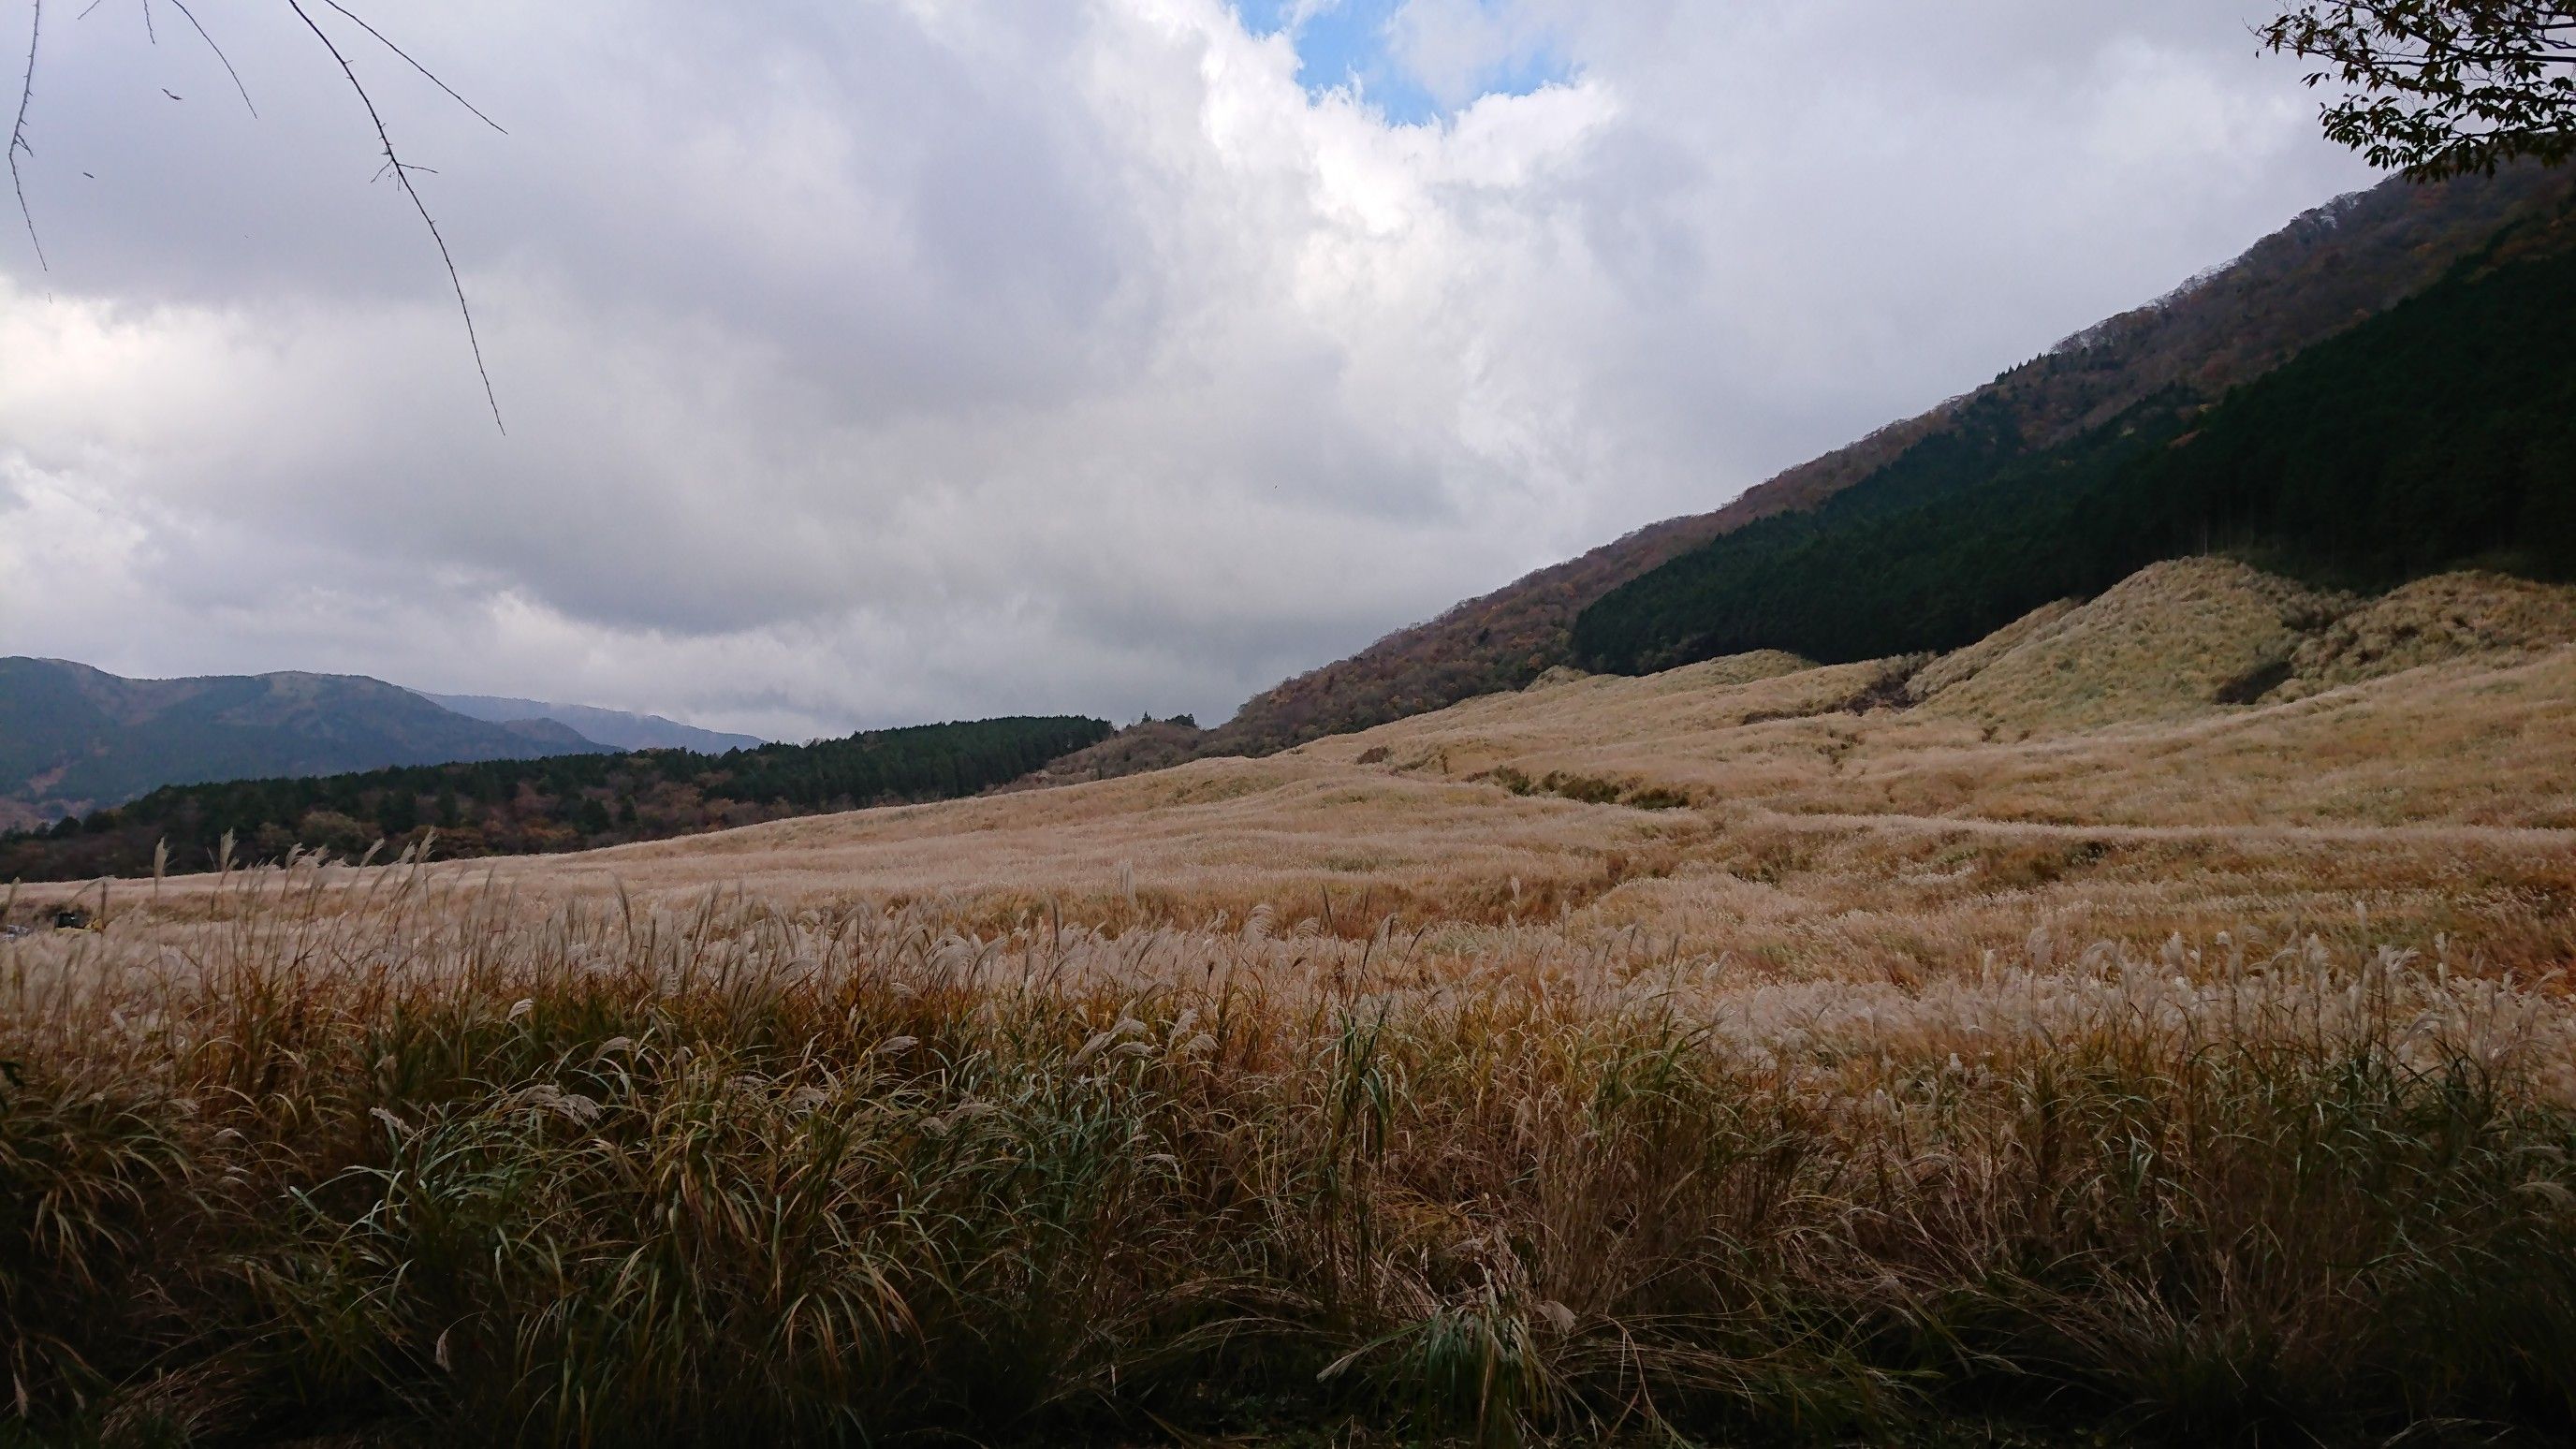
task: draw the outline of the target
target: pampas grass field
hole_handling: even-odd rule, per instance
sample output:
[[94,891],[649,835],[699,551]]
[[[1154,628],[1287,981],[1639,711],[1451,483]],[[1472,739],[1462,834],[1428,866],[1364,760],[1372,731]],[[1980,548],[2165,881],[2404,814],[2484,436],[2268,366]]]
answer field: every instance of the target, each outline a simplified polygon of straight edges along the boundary
[[2093,681],[2054,701],[2028,666],[1956,713],[1903,707],[1906,667],[1720,662],[1643,680],[1560,680],[1276,757],[534,861],[291,865],[19,895],[12,920],[78,901],[97,927],[0,941],[0,1444],[940,1444],[2557,1443],[2576,1419],[2576,650],[2535,647],[2321,686],[2288,703],[2176,710],[2168,671],[2145,712],[2105,724]]

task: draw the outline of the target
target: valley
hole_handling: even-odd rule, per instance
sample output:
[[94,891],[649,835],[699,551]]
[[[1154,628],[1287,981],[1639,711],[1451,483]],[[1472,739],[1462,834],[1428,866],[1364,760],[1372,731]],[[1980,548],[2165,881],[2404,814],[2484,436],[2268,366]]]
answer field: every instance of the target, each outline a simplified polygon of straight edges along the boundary
[[76,1353],[119,1421],[295,1436],[318,1396],[363,1445],[405,1444],[416,1420],[564,1440],[715,1425],[792,1438],[852,1410],[893,1431],[1049,1443],[1475,1441],[1501,1423],[1516,1440],[2091,1444],[2106,1423],[2182,1439],[2270,1422],[2337,1444],[2507,1403],[2533,1433],[2576,1407],[2568,1291],[2576,1063],[2576,591],[2463,572],[2363,601],[2203,557],[2165,563],[1951,654],[1823,666],[1771,651],[1631,678],[1571,674],[1275,754],[553,856],[357,865],[323,856],[208,875],[17,888],[0,964],[4,1160],[74,1221],[13,1309],[57,1363]]
[[[0,1441],[0,1446],[865,1443],[1371,1449],[1567,1445],[2555,1444],[2576,1434],[2576,204],[2576,179],[2534,161],[2354,193],[1977,387],[1695,513],[1652,524],[1256,694],[1228,721],[1014,714],[775,743],[642,714],[307,673],[132,681],[57,659],[0,659]],[[972,567],[914,558],[921,518],[962,518],[1012,414],[987,398],[963,453],[844,430],[758,465],[690,451],[692,541],[763,550],[694,600],[624,576],[611,507],[568,508],[590,616],[539,620],[545,660],[686,659],[709,676],[632,687],[801,719],[892,681],[913,701],[1140,688],[1291,637],[1202,537],[1189,591],[1156,593],[1133,558],[1049,514],[1042,548],[971,518]],[[1303,417],[1247,448],[1343,502],[1370,487],[1366,447],[1293,448]],[[873,473],[915,453],[955,471],[906,496]],[[1088,487],[1157,452],[1143,445],[1068,460]],[[1089,539],[1076,589],[1017,591]]]
[[[1033,793],[806,819],[572,857],[457,866],[537,900],[597,898],[621,889],[670,900],[737,882],[792,904],[933,900],[998,928],[1040,907],[1103,929],[1246,918],[1257,908],[1359,937],[1388,921],[1650,932],[1685,953],[1798,964],[1801,972],[1943,971],[2058,917],[2074,934],[2144,941],[2260,925],[2275,941],[2362,904],[2413,947],[2443,932],[2508,955],[2499,968],[2546,972],[2575,956],[2576,784],[2576,592],[2483,575],[2445,575],[2374,603],[2328,600],[2237,564],[2190,560],[2155,567],[2088,604],[2057,609],[1953,656],[1814,667],[1783,653],[1716,660],[1642,678],[1563,678],[1257,760],[1226,759]],[[2300,660],[2260,705],[2220,704],[2219,696],[2270,660]],[[2450,898],[2463,869],[2488,899],[2466,917]],[[2426,612],[2451,627],[2443,639],[2407,617]]]

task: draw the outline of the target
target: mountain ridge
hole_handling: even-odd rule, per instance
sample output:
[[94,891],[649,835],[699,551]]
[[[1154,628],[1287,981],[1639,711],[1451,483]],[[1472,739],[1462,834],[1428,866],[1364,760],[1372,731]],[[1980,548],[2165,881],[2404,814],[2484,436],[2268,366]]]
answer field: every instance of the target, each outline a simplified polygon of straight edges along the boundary
[[2199,274],[2157,300],[2095,323],[1982,386],[1772,477],[1711,512],[1661,520],[1382,638],[1357,654],[1295,677],[1255,696],[1198,745],[1200,755],[1269,753],[1322,735],[1346,732],[1525,683],[1549,667],[1572,662],[1573,620],[1603,595],[1721,536],[1776,514],[1811,510],[1951,427],[1980,399],[2000,403],[2035,447],[2064,441],[2169,386],[2224,392],[2419,291],[2516,217],[2568,197],[2576,174],[2528,167],[2426,186],[2395,179],[2306,212],[2226,264]]
[[602,747],[555,721],[490,722],[466,717],[399,687],[370,677],[302,672],[131,680],[75,661],[14,656],[0,659],[0,829],[42,823],[129,801],[165,785],[240,778],[326,774],[391,765],[530,758],[597,751]]
[[2439,571],[2475,564],[2536,579],[2576,578],[2576,328],[2576,208],[2525,216],[2420,292],[2214,398],[2179,383],[2053,446],[2033,447],[1997,398],[1971,401],[1952,432],[1928,438],[1870,477],[1805,513],[1760,519],[1616,587],[1577,616],[1572,640],[1578,665],[1636,674],[1755,648],[1784,648],[1830,662],[1961,647],[2056,597],[2092,595],[2154,560],[2223,551],[2321,586],[2375,592]]
[[416,861],[434,848],[442,858],[541,854],[658,840],[803,815],[953,798],[1005,784],[1112,735],[1108,722],[1079,716],[997,718],[863,731],[849,737],[707,754],[664,748],[625,752],[593,750],[534,758],[404,765],[321,776],[234,779],[164,786],[130,802],[36,830],[0,831],[0,880],[72,879],[228,868],[324,852],[345,860],[410,853]]
[[756,736],[706,729],[658,715],[513,697],[438,693],[414,689],[422,697],[453,712],[492,723],[509,724],[532,720],[549,720],[601,745],[620,750],[682,749],[705,754],[721,754],[732,749],[754,749],[771,742]]

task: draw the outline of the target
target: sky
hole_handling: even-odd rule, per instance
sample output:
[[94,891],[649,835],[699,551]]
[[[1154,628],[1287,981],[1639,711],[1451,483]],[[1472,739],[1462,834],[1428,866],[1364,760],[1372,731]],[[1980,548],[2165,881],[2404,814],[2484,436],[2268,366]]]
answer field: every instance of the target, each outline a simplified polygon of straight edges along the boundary
[[[2145,301],[2374,174],[2320,136],[2298,64],[2258,52],[2253,0],[777,0],[730,6],[668,0],[342,0],[505,129],[489,127],[333,9],[307,2],[373,95],[455,258],[506,433],[489,411],[447,274],[338,65],[285,5],[196,5],[250,97],[169,5],[46,6],[21,171],[38,236],[0,228],[0,648],[148,676],[306,669],[655,712],[784,739],[1005,712],[1224,717],[1254,691],[1652,520],[1715,508],[1775,472],[1971,388],[2099,318]],[[30,0],[0,0],[0,54],[23,55]]]

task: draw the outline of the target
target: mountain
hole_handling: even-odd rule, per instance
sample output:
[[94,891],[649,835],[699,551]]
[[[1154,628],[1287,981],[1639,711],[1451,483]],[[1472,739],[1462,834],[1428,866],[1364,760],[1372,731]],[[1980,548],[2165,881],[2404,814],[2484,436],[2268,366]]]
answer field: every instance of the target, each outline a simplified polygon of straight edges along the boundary
[[2054,448],[2171,389],[2210,399],[2421,290],[2515,219],[2564,204],[2576,184],[2576,168],[2525,168],[2433,185],[2394,180],[2311,211],[2227,265],[2192,279],[2165,297],[2087,329],[1977,390],[1777,476],[1714,512],[1665,520],[1386,637],[1357,655],[1285,682],[1249,701],[1199,747],[1202,754],[1265,754],[1314,737],[1358,729],[1526,683],[1550,667],[1571,662],[1574,620],[1610,591],[1757,519],[1810,510],[1942,437],[1975,447],[1978,428],[2006,428],[2021,450]]
[[1011,782],[1112,735],[1107,722],[1079,717],[998,719],[890,729],[799,745],[771,744],[714,756],[669,749],[410,766],[320,777],[252,779],[164,787],[120,807],[61,822],[47,829],[0,836],[0,880],[80,879],[153,873],[162,863],[183,872],[280,859],[299,849],[359,859],[380,842],[390,853],[429,844],[441,858],[540,853],[620,844],[867,806],[956,798]]
[[706,754],[721,754],[729,750],[756,748],[768,742],[758,737],[703,729],[661,717],[592,707],[504,697],[435,694],[419,691],[423,698],[454,712],[492,723],[511,723],[533,720],[553,721],[592,741],[618,750],[677,749]]
[[1954,423],[1810,511],[1768,517],[1711,540],[1614,589],[1582,612],[1572,633],[1577,662],[1596,670],[1635,674],[1756,649],[1785,649],[1829,663],[1962,647],[2052,599],[2096,593],[2152,561],[2221,550],[2319,585],[2376,591],[2467,562],[2537,578],[2576,578],[2576,209],[2526,217],[2427,289],[2214,399],[2181,382],[2065,440],[2037,448],[2001,398],[1978,398]]
[[459,715],[395,686],[364,677],[293,673],[158,680],[127,679],[67,660],[0,658],[0,826],[36,823],[130,801],[162,785],[245,778],[322,774],[392,765],[527,758],[597,750],[601,747],[555,721],[488,722]]

